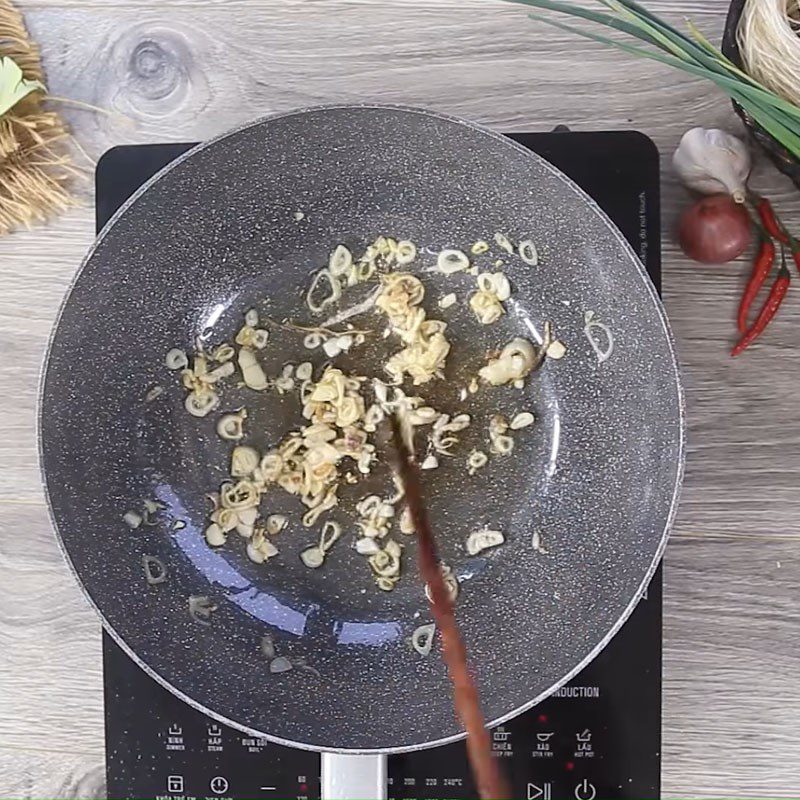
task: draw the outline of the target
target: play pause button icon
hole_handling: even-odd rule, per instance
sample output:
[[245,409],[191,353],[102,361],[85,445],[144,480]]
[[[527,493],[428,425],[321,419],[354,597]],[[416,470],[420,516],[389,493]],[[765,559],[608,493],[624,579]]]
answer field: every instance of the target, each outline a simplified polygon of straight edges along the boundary
[[540,785],[533,783],[527,783],[527,800],[552,800],[552,786],[551,782],[546,782]]

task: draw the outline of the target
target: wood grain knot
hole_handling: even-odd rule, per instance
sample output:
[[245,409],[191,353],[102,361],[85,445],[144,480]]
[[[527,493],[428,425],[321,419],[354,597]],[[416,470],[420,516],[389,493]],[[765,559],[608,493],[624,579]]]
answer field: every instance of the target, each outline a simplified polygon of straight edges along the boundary
[[122,75],[117,104],[141,116],[159,117],[174,113],[189,103],[202,105],[207,99],[208,91],[207,83],[194,58],[190,39],[181,32],[172,28],[141,25],[128,30],[114,49]]
[[184,71],[176,58],[176,54],[163,46],[158,41],[151,39],[139,43],[130,55],[129,72],[132,81],[142,95],[150,99],[157,100],[168,96],[177,89],[185,75]]

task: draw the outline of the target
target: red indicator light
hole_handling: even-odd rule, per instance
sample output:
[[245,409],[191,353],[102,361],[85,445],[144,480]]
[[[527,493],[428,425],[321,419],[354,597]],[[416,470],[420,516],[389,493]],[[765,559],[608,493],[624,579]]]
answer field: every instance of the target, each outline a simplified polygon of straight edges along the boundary
[[565,763],[565,769],[570,772],[574,770],[574,762],[570,761]]
[[299,785],[299,788],[301,793],[305,794],[308,790],[308,788],[307,784],[303,783]]
[[538,717],[538,722],[541,724],[545,724],[548,722],[548,718],[546,714],[539,714]]

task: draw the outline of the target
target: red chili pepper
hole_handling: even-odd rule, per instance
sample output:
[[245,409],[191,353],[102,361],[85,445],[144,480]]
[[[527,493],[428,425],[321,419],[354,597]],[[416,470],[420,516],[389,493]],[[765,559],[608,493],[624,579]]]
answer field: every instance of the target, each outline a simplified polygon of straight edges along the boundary
[[756,209],[763,226],[770,236],[785,244],[789,244],[790,238],[777,217],[770,201],[764,197],[756,196]]
[[766,301],[754,323],[741,338],[731,352],[731,356],[735,357],[742,353],[753,341],[761,335],[769,323],[776,314],[788,290],[790,283],[790,274],[786,265],[785,251],[782,250],[782,263],[778,275],[771,288]]
[[760,248],[754,262],[750,278],[747,283],[740,302],[737,318],[738,331],[743,335],[747,330],[747,317],[752,304],[770,273],[775,259],[776,249],[773,240],[762,230]]

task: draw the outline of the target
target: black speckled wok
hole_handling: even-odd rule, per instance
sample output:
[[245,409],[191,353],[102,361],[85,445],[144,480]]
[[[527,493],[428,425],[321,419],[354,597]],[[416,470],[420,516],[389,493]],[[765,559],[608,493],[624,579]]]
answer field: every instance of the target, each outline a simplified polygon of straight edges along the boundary
[[[565,359],[547,362],[523,390],[483,390],[471,401],[477,424],[457,456],[426,476],[427,499],[442,555],[461,581],[458,614],[488,719],[499,723],[538,702],[574,675],[607,643],[638,601],[664,549],[682,473],[684,418],[679,376],[665,314],[641,265],[616,228],[587,196],[548,163],[501,136],[438,114],[386,107],[338,107],[299,112],[260,121],[195,149],[173,163],[127,202],[103,231],[72,286],[53,334],[41,390],[41,459],[53,520],[71,566],[112,636],[148,672],[183,699],[226,724],[294,746],[353,754],[402,751],[460,738],[445,670],[437,653],[422,658],[407,643],[412,632],[430,616],[416,571],[413,540],[405,539],[404,578],[391,594],[377,591],[362,557],[352,549],[352,522],[321,570],[306,569],[297,554],[319,534],[299,526],[300,503],[278,492],[264,511],[285,511],[294,521],[276,540],[282,555],[263,566],[249,562],[235,533],[224,548],[212,549],[204,542],[208,493],[225,478],[229,445],[213,434],[218,413],[248,405],[247,441],[265,449],[299,423],[296,399],[232,388],[218,411],[201,421],[186,414],[178,377],[164,368],[164,354],[173,347],[191,350],[197,336],[210,345],[233,338],[245,311],[266,296],[263,313],[275,320],[299,317],[304,287],[338,241],[359,250],[380,233],[417,241],[426,265],[442,247],[464,246],[502,230],[515,241],[531,237],[541,253],[538,267],[503,253],[503,270],[515,289],[504,319],[492,326],[477,326],[465,302],[475,283],[468,274],[451,278],[460,305],[444,312],[428,297],[429,315],[447,319],[456,360],[480,366],[484,353],[519,335],[540,341],[547,319],[568,349]],[[482,414],[534,410],[537,424],[519,434],[516,450],[470,478],[465,471],[466,447],[480,445]],[[455,371],[423,391],[441,410],[456,411],[466,372]],[[506,545],[471,559],[463,548],[468,533],[484,524],[506,532]],[[278,331],[262,358],[269,374],[308,354]],[[589,312],[614,334],[613,354],[601,364],[584,330]],[[149,498],[163,505],[158,524],[130,531],[121,516]],[[278,654],[313,667],[272,674],[258,644],[270,633]],[[206,595],[218,605],[207,626],[189,618],[188,597]],[[169,572],[165,583],[149,586],[141,569],[144,555],[159,557]],[[350,367],[374,375],[381,367],[354,358]],[[154,385],[165,389],[156,399],[145,400]]]

